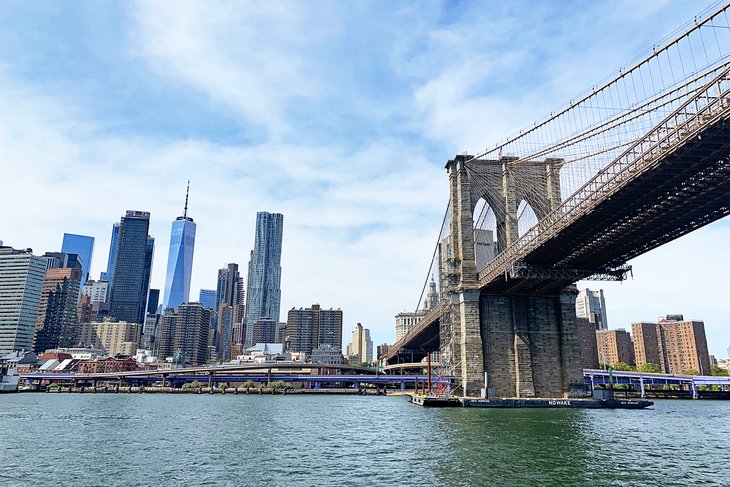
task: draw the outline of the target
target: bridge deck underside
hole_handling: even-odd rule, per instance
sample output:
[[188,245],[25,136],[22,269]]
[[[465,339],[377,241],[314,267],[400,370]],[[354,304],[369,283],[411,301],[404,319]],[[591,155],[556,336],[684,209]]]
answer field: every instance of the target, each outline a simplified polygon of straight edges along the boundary
[[437,315],[432,319],[428,319],[424,322],[419,322],[419,329],[415,333],[411,334],[399,343],[395,344],[387,359],[388,364],[408,363],[421,361],[430,352],[439,351],[440,347],[440,320]]
[[[639,255],[730,214],[730,122],[726,119],[706,129],[699,137],[694,138],[660,161],[654,167],[639,175],[595,208],[559,232],[556,236],[522,258],[526,263],[546,269],[555,268],[594,269],[620,265]],[[554,293],[572,283],[564,280],[510,279],[499,278],[487,283],[482,282],[482,291],[490,294],[521,293]]]

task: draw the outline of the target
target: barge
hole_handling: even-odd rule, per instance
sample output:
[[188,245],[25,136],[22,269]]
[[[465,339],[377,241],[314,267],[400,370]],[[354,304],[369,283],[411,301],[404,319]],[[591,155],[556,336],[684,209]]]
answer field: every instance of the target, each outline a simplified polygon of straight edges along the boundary
[[414,404],[425,407],[462,407],[485,408],[568,408],[591,409],[643,409],[654,405],[654,401],[642,400],[596,399],[571,398],[567,399],[529,398],[495,398],[489,399],[481,398],[434,396],[411,394],[410,401]]

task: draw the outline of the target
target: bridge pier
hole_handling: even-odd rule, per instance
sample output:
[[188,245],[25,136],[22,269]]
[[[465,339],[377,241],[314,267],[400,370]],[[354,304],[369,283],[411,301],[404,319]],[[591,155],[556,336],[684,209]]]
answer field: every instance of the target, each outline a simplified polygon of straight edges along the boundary
[[482,295],[480,303],[481,313],[480,323],[483,341],[484,367],[489,379],[488,387],[499,397],[573,397],[586,395],[579,355],[575,311],[575,290],[567,289],[556,296]]

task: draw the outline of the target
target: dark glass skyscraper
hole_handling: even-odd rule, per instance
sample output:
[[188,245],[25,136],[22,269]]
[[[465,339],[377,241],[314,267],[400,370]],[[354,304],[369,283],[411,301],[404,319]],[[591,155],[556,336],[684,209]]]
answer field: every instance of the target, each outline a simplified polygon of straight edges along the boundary
[[[154,246],[155,242],[154,238],[148,235],[145,251],[145,264],[142,288],[142,299],[139,306],[138,315],[142,321],[138,323],[144,323],[147,309],[147,303],[149,295],[149,289],[154,253]],[[159,298],[159,290],[158,292],[158,300]]]
[[[37,323],[34,336],[34,351],[39,353],[52,348],[73,346],[77,322],[77,306],[80,283],[82,276],[82,266],[78,259],[62,259],[67,262],[56,268],[51,268],[46,271],[41,297]],[[71,256],[76,254],[67,254]]]
[[159,299],[160,293],[159,289],[150,289],[148,294],[147,309],[147,313],[153,315],[157,313],[157,309],[159,304]]
[[120,223],[113,269],[109,314],[122,321],[137,323],[144,323],[154,248],[154,239],[148,236],[150,213],[140,211],[127,211]]
[[163,300],[163,309],[171,308],[176,309],[180,304],[189,302],[192,267],[196,229],[196,225],[191,217],[187,216],[189,185],[184,210],[184,214],[173,221],[172,226],[168,258],[165,289]]
[[76,254],[80,256],[82,264],[82,269],[81,284],[84,284],[88,280],[91,264],[95,239],[93,237],[74,234],[64,233],[61,251],[67,254]]
[[261,318],[270,318],[278,322],[280,313],[280,300],[281,258],[283,227],[283,215],[278,213],[258,212],[256,220],[256,230],[254,248],[251,254],[248,272],[248,287],[246,295],[246,330],[245,343],[250,346],[253,340],[253,324]]
[[216,306],[211,325],[215,328],[216,345],[219,358],[229,358],[234,336],[238,335],[240,341],[240,330],[244,309],[244,299],[243,281],[239,273],[237,264],[231,263],[218,270],[218,278],[216,294]]
[[106,273],[102,273],[101,280],[107,280],[111,289],[112,284],[113,282],[114,268],[117,250],[120,226],[119,221],[113,224],[108,260],[107,269]]

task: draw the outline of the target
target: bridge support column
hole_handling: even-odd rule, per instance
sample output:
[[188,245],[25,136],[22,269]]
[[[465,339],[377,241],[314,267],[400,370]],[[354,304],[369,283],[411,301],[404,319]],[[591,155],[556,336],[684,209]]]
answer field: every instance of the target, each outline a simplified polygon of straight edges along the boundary
[[461,379],[461,383],[457,385],[457,392],[464,396],[478,396],[483,385],[484,369],[483,347],[479,313],[479,291],[464,291],[459,295],[458,312],[458,321],[455,325],[454,337],[458,342],[458,352],[455,375]]
[[535,296],[483,295],[480,302],[484,363],[489,379],[489,386],[497,397],[579,397],[585,395],[585,387],[581,368],[575,316],[575,290],[565,290],[557,296]]
[[449,297],[444,314],[447,323],[443,323],[443,328],[450,337],[444,356],[451,374],[457,379],[453,393],[465,396],[479,396],[483,381],[484,368],[479,307],[480,292],[478,287],[474,245],[472,198],[469,176],[465,164],[466,156],[458,156],[453,160],[448,162],[446,167],[449,175],[452,216],[450,228],[452,253],[448,260],[448,282],[446,287]]

